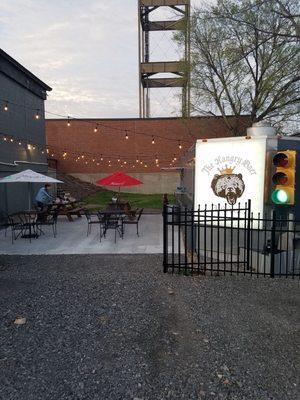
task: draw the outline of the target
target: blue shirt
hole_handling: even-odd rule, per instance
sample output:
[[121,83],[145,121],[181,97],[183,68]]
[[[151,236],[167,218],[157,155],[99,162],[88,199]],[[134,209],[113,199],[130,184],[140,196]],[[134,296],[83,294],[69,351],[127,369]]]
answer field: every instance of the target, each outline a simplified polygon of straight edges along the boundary
[[35,200],[44,204],[48,204],[52,202],[53,200],[53,196],[50,195],[47,191],[45,187],[41,187],[43,188],[40,188],[36,196]]

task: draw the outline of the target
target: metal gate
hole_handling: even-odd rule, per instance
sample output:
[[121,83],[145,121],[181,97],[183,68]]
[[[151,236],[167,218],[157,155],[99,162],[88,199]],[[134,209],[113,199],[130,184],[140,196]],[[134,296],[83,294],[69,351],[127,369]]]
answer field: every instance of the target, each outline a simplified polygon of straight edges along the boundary
[[208,273],[212,275],[229,274],[247,274],[261,276],[268,276],[300,277],[300,221],[295,221],[292,214],[288,217],[277,217],[275,210],[268,218],[267,214],[254,216],[251,210],[251,201],[250,200],[242,207],[240,203],[235,207],[206,206],[202,209],[192,210],[175,206],[165,206],[163,213],[163,238],[164,242],[163,249],[164,256],[163,261],[164,273],[169,271],[190,274],[204,274]]

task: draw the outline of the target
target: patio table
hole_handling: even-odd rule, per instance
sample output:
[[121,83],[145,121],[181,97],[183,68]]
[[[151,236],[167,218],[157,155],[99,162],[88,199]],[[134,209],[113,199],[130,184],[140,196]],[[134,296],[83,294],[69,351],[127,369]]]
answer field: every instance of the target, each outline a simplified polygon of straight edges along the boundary
[[118,223],[115,225],[115,229],[121,230],[119,232],[123,239],[124,229],[123,221],[126,216],[126,215],[123,209],[116,209],[112,210],[108,208],[107,209],[99,211],[98,216],[103,218],[104,224],[104,228],[103,235],[105,236],[106,233],[109,228],[110,224],[114,221]]

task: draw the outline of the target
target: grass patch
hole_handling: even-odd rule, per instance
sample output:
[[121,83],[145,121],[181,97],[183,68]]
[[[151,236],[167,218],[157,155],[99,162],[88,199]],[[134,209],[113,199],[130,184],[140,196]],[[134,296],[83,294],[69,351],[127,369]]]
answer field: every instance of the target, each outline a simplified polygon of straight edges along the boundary
[[[125,193],[122,192],[121,195],[122,200],[130,203],[131,207],[136,208],[141,208],[162,209],[162,204],[163,194],[147,194]],[[111,202],[112,197],[118,192],[108,191],[103,192],[99,192],[95,194],[89,196],[84,199],[85,203],[99,206],[99,208],[105,208],[108,203]],[[168,197],[170,203],[174,203],[175,200],[174,195],[169,194]]]

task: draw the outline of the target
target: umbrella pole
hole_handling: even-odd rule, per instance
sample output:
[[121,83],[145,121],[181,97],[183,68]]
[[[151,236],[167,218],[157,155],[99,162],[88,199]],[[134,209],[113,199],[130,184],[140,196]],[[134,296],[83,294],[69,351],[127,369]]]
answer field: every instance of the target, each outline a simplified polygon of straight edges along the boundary
[[31,210],[31,186],[29,181],[28,183],[28,195],[29,193],[28,202],[29,210]]

